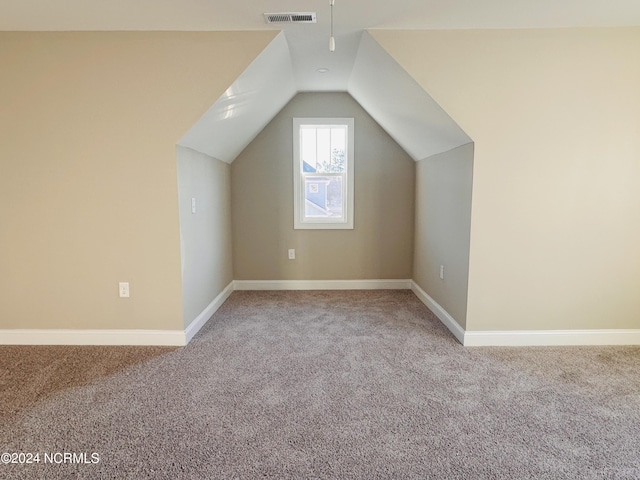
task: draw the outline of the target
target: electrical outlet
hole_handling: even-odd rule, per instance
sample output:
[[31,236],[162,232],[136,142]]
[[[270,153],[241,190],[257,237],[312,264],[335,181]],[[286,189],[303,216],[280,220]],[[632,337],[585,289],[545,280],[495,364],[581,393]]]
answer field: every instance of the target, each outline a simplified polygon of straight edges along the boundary
[[439,275],[440,279],[444,279],[444,265],[440,265]]
[[296,258],[295,253],[295,249],[289,249],[288,252],[288,259],[290,260],[294,260]]
[[129,298],[130,296],[129,282],[119,282],[119,296],[122,298]]

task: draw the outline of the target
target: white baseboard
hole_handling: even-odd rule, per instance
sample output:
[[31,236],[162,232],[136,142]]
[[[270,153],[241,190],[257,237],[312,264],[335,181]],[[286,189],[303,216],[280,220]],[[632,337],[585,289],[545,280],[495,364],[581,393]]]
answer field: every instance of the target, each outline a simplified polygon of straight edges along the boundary
[[189,343],[192,339],[233,292],[234,290],[234,282],[232,281],[185,329],[186,343]]
[[398,280],[394,279],[382,280],[384,279],[374,279],[370,280],[234,280],[234,286],[235,290],[357,290],[410,289],[413,281],[405,279]]
[[618,345],[640,345],[640,329],[600,330],[548,330],[494,331],[465,331],[449,313],[412,280],[392,280],[335,280],[319,281],[297,280],[255,281],[233,281],[193,320],[185,330],[119,330],[15,329],[0,330],[0,345],[92,345],[167,346],[184,346],[192,339],[231,294],[235,290],[355,290],[378,289],[411,289],[418,298],[427,306],[465,347],[494,346],[595,346]]
[[471,347],[478,346],[595,346],[618,345],[640,345],[640,330],[570,330],[498,331],[465,331],[463,345]]
[[121,346],[185,346],[224,302],[233,291],[233,281],[191,323],[184,331],[180,330],[96,330],[44,329],[18,329],[0,330],[0,345],[68,345]]
[[640,330],[634,329],[607,330],[603,329],[585,330],[543,330],[499,331],[466,331],[432,298],[414,282],[412,282],[412,290],[421,301],[430,309],[465,347],[496,346],[575,346],[640,345]]
[[180,330],[96,330],[44,329],[11,329],[9,330],[0,330],[0,345],[95,345],[164,346],[186,346],[185,332]]
[[465,331],[450,314],[431,297],[417,284],[413,280],[411,283],[411,289],[418,298],[430,309],[451,332],[460,343],[464,345],[465,335]]

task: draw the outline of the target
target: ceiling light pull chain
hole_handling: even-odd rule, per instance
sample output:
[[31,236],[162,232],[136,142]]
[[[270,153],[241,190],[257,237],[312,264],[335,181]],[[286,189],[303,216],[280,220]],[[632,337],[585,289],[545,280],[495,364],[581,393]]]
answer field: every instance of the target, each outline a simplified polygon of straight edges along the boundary
[[333,9],[335,0],[330,0],[330,29],[329,50],[330,52],[334,52],[335,50],[334,26],[333,13]]

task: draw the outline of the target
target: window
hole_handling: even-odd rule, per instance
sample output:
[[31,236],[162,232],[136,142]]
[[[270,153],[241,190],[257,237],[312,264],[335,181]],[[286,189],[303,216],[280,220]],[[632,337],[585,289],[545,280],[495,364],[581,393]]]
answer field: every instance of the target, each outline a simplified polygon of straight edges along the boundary
[[354,118],[294,118],[293,125],[294,167],[294,229],[353,229],[354,163],[353,144]]

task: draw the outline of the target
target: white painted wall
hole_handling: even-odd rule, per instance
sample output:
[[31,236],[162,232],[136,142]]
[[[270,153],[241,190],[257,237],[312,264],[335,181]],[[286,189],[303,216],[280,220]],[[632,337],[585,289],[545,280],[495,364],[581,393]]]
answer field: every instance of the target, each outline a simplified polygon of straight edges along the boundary
[[374,36],[475,141],[469,292],[466,329],[471,330],[636,329],[640,327],[640,101],[640,28],[477,31],[376,31]]
[[[233,279],[232,260],[230,187],[230,167],[226,163],[191,149],[179,146],[176,148],[178,181],[182,270],[182,292],[184,323],[185,328],[225,289]],[[196,213],[192,213],[192,198],[196,199]]]
[[[470,237],[472,179],[473,173],[473,143],[468,144],[430,157],[416,163],[415,228],[414,255],[413,260],[413,279],[423,290],[452,316],[462,328],[466,327]],[[440,278],[440,265],[444,266],[444,279]]]

